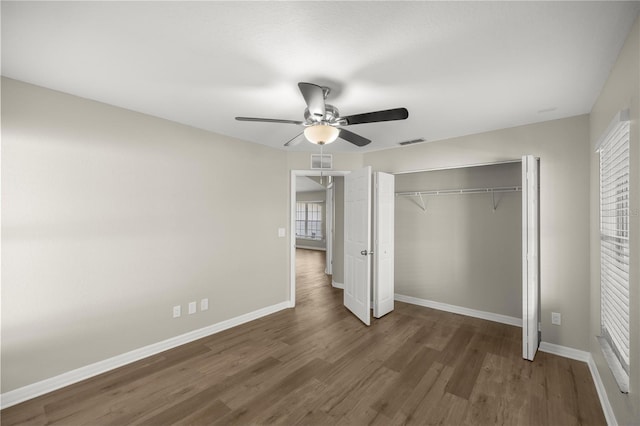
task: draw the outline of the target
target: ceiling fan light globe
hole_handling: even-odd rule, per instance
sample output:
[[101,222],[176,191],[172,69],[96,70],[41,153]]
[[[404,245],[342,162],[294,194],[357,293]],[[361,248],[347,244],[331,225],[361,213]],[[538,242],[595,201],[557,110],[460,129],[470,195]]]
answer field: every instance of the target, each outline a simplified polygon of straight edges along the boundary
[[307,127],[304,131],[304,134],[307,140],[312,143],[321,145],[328,144],[333,142],[337,139],[339,134],[339,130],[335,127],[329,125],[323,124],[318,124]]

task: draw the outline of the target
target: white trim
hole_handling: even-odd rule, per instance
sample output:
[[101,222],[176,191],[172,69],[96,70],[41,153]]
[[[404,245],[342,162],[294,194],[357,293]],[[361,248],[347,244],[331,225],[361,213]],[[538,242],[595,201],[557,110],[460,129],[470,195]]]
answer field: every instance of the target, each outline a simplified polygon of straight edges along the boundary
[[593,357],[589,354],[588,366],[591,373],[598,396],[605,416],[606,421],[609,426],[617,426],[618,424],[615,417],[615,414],[607,396],[606,391]]
[[588,352],[568,347],[550,343],[542,341],[539,346],[540,351],[584,362],[588,362],[591,356],[592,355]]
[[339,282],[337,282],[334,280],[332,280],[332,287],[340,289],[344,289],[344,284]]
[[617,125],[618,125],[622,122],[630,121],[630,109],[626,108],[617,112],[606,129],[601,135],[596,144],[595,148],[595,152],[598,152],[603,142],[607,139],[609,135]]
[[522,327],[522,319],[514,317],[462,307],[434,301],[398,294],[394,295],[395,300],[412,304],[449,312],[468,316],[492,321],[514,326]]
[[290,239],[290,252],[289,279],[290,283],[289,300],[289,307],[295,307],[296,293],[296,279],[295,281],[296,271],[295,265],[296,255],[295,250],[296,246],[295,229],[296,205],[296,176],[324,176],[344,176],[350,173],[350,171],[316,170],[291,170],[290,177],[290,215],[289,219]]
[[118,355],[111,358],[69,371],[56,376],[4,393],[0,395],[0,409],[3,409],[95,376],[170,349],[174,348],[228,329],[260,318],[291,307],[288,301],[265,307],[197,330],[195,330],[178,336]]
[[[609,401],[602,381],[591,353],[576,349],[550,343],[542,341],[539,346],[540,351],[580,361],[587,362],[608,426],[618,426],[613,409]],[[403,295],[395,293],[395,300],[445,311],[489,320],[515,326],[522,327],[522,320],[517,318],[475,310],[471,309],[428,300]]]
[[295,249],[303,249],[321,251],[326,251],[326,248],[320,247],[306,246],[300,245],[296,245]]
[[622,365],[620,361],[614,352],[607,338],[600,336],[595,337],[599,342],[602,354],[621,392],[627,394],[629,393],[629,376]]
[[588,352],[546,342],[541,342],[539,349],[540,351],[580,361],[587,363],[605,416],[606,421],[609,426],[614,426],[618,424],[612,407],[608,399],[605,388],[594,360],[590,352]]

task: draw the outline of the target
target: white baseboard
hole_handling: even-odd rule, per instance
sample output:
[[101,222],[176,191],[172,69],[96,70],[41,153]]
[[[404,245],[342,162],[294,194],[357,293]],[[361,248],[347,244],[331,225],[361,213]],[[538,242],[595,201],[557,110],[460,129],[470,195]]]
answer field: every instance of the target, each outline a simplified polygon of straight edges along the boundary
[[173,348],[251,321],[291,307],[291,303],[287,301],[273,305],[193,331],[159,342],[101,361],[19,388],[0,395],[0,410],[19,403],[95,376],[114,369]]
[[594,360],[590,353],[588,364],[596,389],[599,398],[605,417],[606,421],[609,426],[615,426],[618,424],[616,420],[614,411],[608,399],[605,388],[596,365]]
[[296,245],[295,248],[298,249],[303,249],[321,251],[326,251],[326,248],[322,247],[318,247],[301,245]]
[[342,283],[337,282],[333,280],[332,281],[332,286],[335,287],[333,288],[344,289],[344,284]]
[[[540,342],[539,349],[540,351],[584,362],[586,362],[588,366],[593,379],[600,402],[608,425],[613,426],[617,425],[614,412],[608,398],[596,365],[590,352],[580,350],[546,342]],[[493,321],[521,327],[522,325],[522,320],[518,318],[495,314],[423,299],[397,294],[395,294],[395,300],[445,311]]]
[[568,347],[550,343],[542,341],[539,346],[540,351],[580,361],[587,362],[591,359],[591,354],[588,352]]
[[444,311],[468,316],[492,321],[514,326],[522,327],[522,319],[505,315],[482,311],[448,304],[409,296],[399,294],[395,293],[394,298],[395,300],[412,304],[431,308]]
[[549,353],[576,360],[586,362],[589,368],[607,423],[610,426],[618,425],[617,423],[614,412],[607,396],[605,388],[592,355],[588,352],[546,342],[540,342],[539,350],[543,352]]

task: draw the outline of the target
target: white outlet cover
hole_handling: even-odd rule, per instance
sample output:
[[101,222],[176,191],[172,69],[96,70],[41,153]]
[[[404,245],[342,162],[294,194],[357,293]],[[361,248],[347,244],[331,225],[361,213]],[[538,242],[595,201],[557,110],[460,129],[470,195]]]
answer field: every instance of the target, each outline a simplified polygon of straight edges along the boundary
[[200,306],[200,310],[203,311],[208,310],[209,306],[208,298],[203,298],[205,299],[201,299]]
[[192,302],[190,302],[188,306],[188,314],[195,314],[197,309],[196,306],[196,302],[194,301]]
[[281,238],[286,236],[286,232],[285,228],[278,228],[278,237],[280,237]]
[[177,318],[181,316],[181,306],[179,305],[173,307],[173,318]]
[[553,325],[561,325],[561,314],[559,313],[552,312],[552,316],[551,320]]

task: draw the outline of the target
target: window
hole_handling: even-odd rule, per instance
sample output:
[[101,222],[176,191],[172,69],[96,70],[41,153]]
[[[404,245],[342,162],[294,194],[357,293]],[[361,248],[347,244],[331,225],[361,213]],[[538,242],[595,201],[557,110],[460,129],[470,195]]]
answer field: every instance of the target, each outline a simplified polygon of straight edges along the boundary
[[614,121],[599,146],[600,164],[600,241],[601,291],[601,320],[603,352],[622,391],[628,393],[629,359],[629,227],[629,196],[630,190],[629,167],[629,128],[628,113],[621,112]]
[[323,240],[323,202],[296,202],[296,237],[318,240]]

